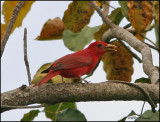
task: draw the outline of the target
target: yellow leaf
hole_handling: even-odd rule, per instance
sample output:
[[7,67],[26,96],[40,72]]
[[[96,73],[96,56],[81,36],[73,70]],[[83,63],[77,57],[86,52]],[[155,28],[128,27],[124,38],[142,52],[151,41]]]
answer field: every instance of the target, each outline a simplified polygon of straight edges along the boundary
[[41,31],[40,36],[37,37],[36,40],[44,40],[55,39],[59,39],[63,36],[62,35],[64,28],[64,24],[62,20],[58,17],[52,20],[49,19],[43,26],[42,30]]
[[[53,63],[48,63],[43,65],[38,69],[38,70],[34,76],[32,82],[32,84],[36,84],[37,83],[47,75],[47,73],[40,73],[50,67]],[[48,81],[51,81],[53,83],[62,83],[62,77],[59,75],[58,75],[54,77],[50,80]],[[72,79],[70,78],[63,78],[63,81],[66,83],[72,83]]]
[[[3,30],[4,32],[1,32],[1,40],[2,40],[5,30],[6,32],[6,28],[10,20],[13,13],[13,11],[15,7],[18,2],[19,1],[4,1],[2,8],[2,13],[4,16],[5,25],[4,26],[1,25],[2,28],[3,26]],[[30,9],[32,4],[33,4],[34,1],[25,1],[25,3],[23,7],[21,9],[13,26],[11,33],[15,30],[16,27],[20,27],[22,24],[22,22],[25,16],[26,16]]]
[[90,19],[94,11],[94,8],[91,6],[89,1],[73,1],[68,7],[68,9],[64,12],[63,21],[66,29],[70,29],[71,31],[76,33],[81,31],[81,29],[83,29],[85,25],[87,25],[90,21]]
[[129,7],[128,16],[131,23],[134,28],[135,28],[136,32],[142,32],[149,27],[153,19],[152,15],[153,13],[153,9],[152,2],[150,1],[127,1],[127,6]]
[[117,41],[113,41],[112,44],[116,45],[118,47],[116,52],[107,52],[103,55],[102,60],[104,64],[104,67],[103,67],[107,74],[107,79],[110,80],[118,80],[130,82],[131,81],[131,77],[133,72],[133,58],[131,54],[121,43]]

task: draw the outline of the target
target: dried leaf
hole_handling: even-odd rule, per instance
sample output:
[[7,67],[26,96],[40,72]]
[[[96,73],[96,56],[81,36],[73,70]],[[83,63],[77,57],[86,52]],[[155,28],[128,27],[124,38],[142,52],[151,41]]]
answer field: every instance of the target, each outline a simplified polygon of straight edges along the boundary
[[57,18],[50,20],[52,19],[50,19],[44,24],[40,34],[41,35],[37,37],[36,40],[47,40],[54,39],[58,39],[62,38],[62,34],[64,29],[64,24],[62,20],[58,17]]
[[73,1],[68,7],[68,8],[65,12],[63,17],[63,21],[66,29],[70,29],[71,31],[76,33],[81,31],[81,28],[82,30],[85,26],[86,25],[90,22],[90,19],[94,11],[94,8],[90,6],[90,2],[88,1]]
[[[38,69],[38,70],[34,76],[32,82],[32,84],[36,84],[37,83],[48,74],[46,73],[40,73],[50,67],[53,63],[48,63],[43,65]],[[72,79],[70,78],[63,78],[63,81],[62,80],[62,76],[58,75],[54,77],[50,80],[52,83],[62,83],[64,80],[66,84],[67,83],[71,83],[72,81]]]
[[107,52],[103,55],[102,60],[104,64],[104,67],[103,67],[107,74],[107,79],[110,80],[118,80],[130,82],[131,80],[131,76],[133,72],[133,58],[131,54],[121,43],[117,41],[113,41],[112,44],[116,45],[118,47],[116,52]]
[[153,11],[152,2],[150,1],[127,1],[127,6],[129,7],[128,16],[131,23],[134,28],[135,28],[136,32],[142,32],[149,27],[150,27],[150,25],[152,21],[153,17],[152,18]]
[[[1,40],[2,40],[4,33],[9,22],[13,13],[13,11],[15,7],[18,2],[19,1],[4,1],[2,8],[2,15],[4,15],[4,17],[5,25],[0,24],[2,25],[0,26],[4,28],[0,28],[2,29],[0,30],[4,32],[1,32]],[[34,2],[35,1],[25,1],[25,3],[23,7],[21,9],[13,26],[11,33],[15,30],[16,27],[20,27],[22,24],[22,22],[25,17],[30,10],[31,6]]]

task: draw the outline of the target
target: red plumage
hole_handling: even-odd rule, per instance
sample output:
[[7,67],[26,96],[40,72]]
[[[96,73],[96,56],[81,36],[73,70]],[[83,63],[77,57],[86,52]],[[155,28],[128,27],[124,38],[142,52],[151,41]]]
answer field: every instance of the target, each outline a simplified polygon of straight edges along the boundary
[[91,43],[86,49],[79,51],[76,52],[65,56],[59,59],[48,69],[45,71],[48,71],[48,74],[40,81],[35,85],[33,86],[39,86],[45,83],[53,77],[57,75],[61,75],[62,77],[69,78],[76,78],[80,79],[81,77],[82,76],[91,72],[94,68],[104,53],[108,50],[115,50],[116,46],[109,44],[108,44],[104,42],[99,41],[97,42]]

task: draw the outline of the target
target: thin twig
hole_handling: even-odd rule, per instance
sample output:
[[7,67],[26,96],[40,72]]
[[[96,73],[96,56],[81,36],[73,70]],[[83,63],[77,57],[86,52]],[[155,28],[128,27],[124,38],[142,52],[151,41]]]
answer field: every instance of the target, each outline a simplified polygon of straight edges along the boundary
[[109,10],[109,5],[110,1],[105,1],[106,4],[103,4],[103,13],[107,16],[108,16]]
[[120,83],[125,84],[131,86],[140,90],[146,97],[148,102],[151,106],[153,112],[155,112],[155,108],[158,107],[156,105],[151,98],[147,92],[141,87],[133,83],[126,82],[122,81],[118,81],[114,80],[116,81],[109,81],[107,82]]
[[144,30],[144,32],[147,32],[152,30],[155,26],[155,24],[151,25],[147,30]]
[[130,27],[131,25],[131,23],[130,23],[126,25],[122,28],[126,29]]
[[147,40],[151,43],[156,46],[156,44],[151,41],[153,40],[151,40],[145,36],[141,34],[140,35],[140,36]]
[[23,6],[25,3],[25,1],[19,1],[16,6],[14,10],[13,11],[12,17],[11,18],[8,24],[4,35],[2,40],[1,47],[1,58],[3,53],[4,52],[5,46],[7,42],[12,29],[13,25],[14,24],[18,14],[20,10]]
[[142,61],[135,53],[130,50],[128,46],[124,45],[126,44],[124,43],[120,40],[118,39],[119,42],[125,47],[126,47],[127,50],[131,53],[133,57],[139,61],[139,63],[142,63]]
[[145,42],[144,43],[146,44],[151,48],[159,52],[160,50],[156,47],[149,44]]
[[27,52],[27,30],[25,27],[24,32],[24,59],[27,71],[28,79],[29,85],[31,85],[31,75],[28,61]]
[[108,19],[99,7],[96,3],[95,1],[91,1],[91,5],[94,6],[94,7],[99,14],[102,18],[103,21],[107,24],[108,24],[109,27],[112,28],[116,25],[113,23],[112,22],[110,19]]
[[39,108],[49,106],[47,105],[43,105],[29,106],[11,106],[5,105],[1,105],[1,108],[7,108],[18,109],[31,108]]
[[111,1],[105,1],[105,3],[103,3],[115,10],[117,8],[115,8],[108,3]]
[[144,103],[143,103],[140,115],[140,119],[142,116],[142,115],[145,103],[145,100]]

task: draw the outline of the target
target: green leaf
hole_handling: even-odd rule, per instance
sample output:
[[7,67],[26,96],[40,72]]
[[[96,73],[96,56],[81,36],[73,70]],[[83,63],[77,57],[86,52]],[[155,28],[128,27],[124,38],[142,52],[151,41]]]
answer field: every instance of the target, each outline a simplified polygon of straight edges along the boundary
[[120,120],[118,121],[124,121],[128,118],[127,117],[135,115],[138,115],[132,110],[128,115],[124,117]]
[[127,5],[127,1],[118,1],[121,7],[121,11],[123,15],[124,16],[128,19],[126,20],[129,20],[128,15],[128,11],[129,9]]
[[112,12],[108,17],[110,18],[108,19],[111,19],[114,24],[119,25],[119,24],[123,18],[122,11],[121,13],[121,8],[118,8],[113,11]]
[[149,78],[145,78],[143,77],[138,79],[134,82],[137,83],[151,83],[151,80]]
[[145,111],[143,115],[141,115],[143,116],[138,118],[134,121],[159,121],[159,113],[157,110],[154,114],[152,111],[153,110],[148,110],[146,111]]
[[67,108],[76,108],[76,104],[73,102],[71,103],[67,102],[65,103],[61,103],[49,106],[45,107],[44,110],[46,117],[52,119],[50,120],[56,121],[56,117],[59,112]]
[[23,119],[22,117],[21,121],[31,121],[37,116],[40,111],[38,110],[32,110],[28,113],[24,114]]
[[81,31],[82,32],[77,33],[74,33],[68,29],[65,29],[62,36],[64,43],[65,46],[69,49],[73,51],[77,51],[81,50],[94,39],[94,35],[93,34],[100,29],[100,26],[93,27],[89,27],[88,26],[84,27]]
[[75,109],[67,108],[69,109],[66,109],[61,112],[57,115],[57,121],[87,121],[83,113],[82,114],[79,110]]

